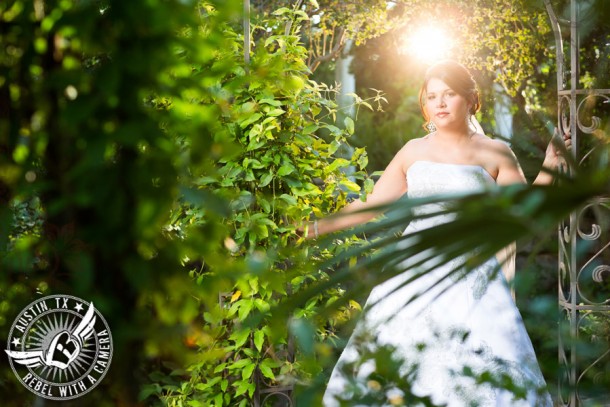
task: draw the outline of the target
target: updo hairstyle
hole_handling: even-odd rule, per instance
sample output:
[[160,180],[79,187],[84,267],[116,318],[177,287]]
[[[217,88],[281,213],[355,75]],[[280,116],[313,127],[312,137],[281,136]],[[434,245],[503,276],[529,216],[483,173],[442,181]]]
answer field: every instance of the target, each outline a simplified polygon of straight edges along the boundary
[[460,63],[450,60],[445,60],[432,65],[426,72],[422,86],[419,93],[420,108],[425,121],[429,122],[430,118],[427,113],[425,107],[425,99],[428,82],[433,78],[439,79],[446,83],[451,89],[472,103],[469,113],[473,115],[479,111],[481,107],[479,93],[476,82],[467,68]]

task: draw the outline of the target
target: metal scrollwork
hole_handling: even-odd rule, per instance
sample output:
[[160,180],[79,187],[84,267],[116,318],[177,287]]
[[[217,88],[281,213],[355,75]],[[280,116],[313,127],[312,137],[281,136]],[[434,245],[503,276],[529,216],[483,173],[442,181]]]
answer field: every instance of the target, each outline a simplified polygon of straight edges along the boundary
[[595,268],[592,273],[592,280],[598,283],[603,283],[604,281],[604,273],[608,273],[607,274],[610,280],[610,266],[608,265],[600,265]]
[[[597,265],[591,271],[591,267],[597,262],[598,262],[604,253],[610,246],[610,241],[588,258],[588,260],[580,267],[578,277],[578,283],[577,287],[579,296],[579,303],[582,303],[586,305],[597,305],[602,306],[610,303],[609,294],[605,294],[586,284],[589,279],[597,283],[603,283],[603,277],[604,273],[610,273],[610,266],[604,265]],[[592,299],[592,297],[598,297],[597,301]]]
[[579,229],[578,232],[580,237],[586,240],[597,240],[601,235],[602,230],[600,226],[596,224],[592,224],[591,227],[592,230],[590,234],[586,234]]
[[596,240],[600,238],[602,232],[602,228],[597,224],[594,223],[590,225],[591,229],[591,233],[587,233],[583,232],[581,228],[581,224],[583,220],[583,215],[586,213],[587,209],[591,208],[597,205],[597,203],[593,203],[584,207],[580,212],[578,217],[577,228],[577,232],[580,238],[587,240]]
[[573,114],[570,101],[571,101],[570,96],[566,95],[562,95],[559,100],[559,122],[558,120],[560,134],[570,133],[571,123],[571,119],[573,116]]
[[559,271],[560,275],[559,280],[559,299],[561,302],[565,302],[569,301],[570,293],[569,288],[569,284],[565,284],[568,280],[568,271],[565,262],[561,261],[559,264]]
[[[263,400],[262,404],[263,406],[267,405],[267,403],[273,401],[271,400],[276,399],[276,406],[278,402],[283,406],[293,406],[293,402],[290,396],[282,392],[275,392],[268,394]],[[282,399],[282,402],[280,402],[280,399]]]
[[607,95],[600,93],[594,93],[587,96],[578,104],[576,116],[579,129],[584,133],[591,134],[595,132],[595,130],[599,129],[602,122],[602,118],[595,116],[590,116],[591,124],[592,125],[588,126],[584,125],[581,120],[581,111],[582,107],[592,104],[594,98],[601,98],[605,100],[601,103],[609,103],[610,99]]
[[[610,396],[610,346],[605,329],[606,325],[610,326],[610,249],[608,221],[610,205],[609,197],[600,197],[578,212],[572,214],[558,229],[558,302],[562,311],[559,327],[559,352],[560,374],[556,399],[560,407],[579,407],[589,405],[607,405]],[[562,3],[562,14],[560,19],[553,9],[552,0],[544,0],[555,39],[557,83],[557,127],[560,134],[570,133],[572,140],[572,153],[575,165],[588,166],[594,152],[598,151],[602,140],[608,136],[603,132],[608,118],[610,99],[610,89],[578,89],[581,83],[580,26],[585,20],[584,14],[580,14],[581,8],[586,7],[584,0],[571,0]],[[584,139],[583,135],[594,135]],[[586,352],[583,344],[586,340]]]
[[570,231],[569,226],[565,226],[560,230],[560,234],[562,234],[562,240],[567,243],[570,243],[571,239]]

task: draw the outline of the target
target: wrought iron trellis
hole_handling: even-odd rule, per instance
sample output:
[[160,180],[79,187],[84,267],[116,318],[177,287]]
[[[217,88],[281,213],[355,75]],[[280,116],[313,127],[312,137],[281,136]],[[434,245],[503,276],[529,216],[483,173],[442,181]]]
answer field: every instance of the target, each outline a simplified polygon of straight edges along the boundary
[[[604,323],[610,324],[610,240],[608,222],[610,218],[610,197],[599,197],[569,217],[559,226],[559,276],[558,293],[561,316],[559,326],[559,353],[560,373],[557,398],[559,406],[568,406],[572,407],[594,405],[610,406],[610,351],[607,341],[601,340],[596,344],[593,331]],[[569,19],[558,18],[550,0],[544,0],[553,28],[557,54],[558,128],[560,132],[570,132],[572,139],[572,153],[576,163],[584,167],[593,156],[596,149],[596,136],[606,136],[601,129],[603,121],[598,115],[607,115],[610,101],[610,89],[580,89],[581,71],[581,8],[584,1],[569,0]],[[585,335],[589,341],[585,346],[581,346]]]

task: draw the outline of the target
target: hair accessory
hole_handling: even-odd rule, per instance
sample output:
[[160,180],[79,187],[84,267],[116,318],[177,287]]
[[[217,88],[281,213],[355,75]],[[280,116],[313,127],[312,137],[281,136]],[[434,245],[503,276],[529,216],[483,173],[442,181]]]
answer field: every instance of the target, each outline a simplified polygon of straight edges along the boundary
[[425,126],[429,133],[431,133],[437,130],[435,125],[434,122],[430,121],[425,125]]

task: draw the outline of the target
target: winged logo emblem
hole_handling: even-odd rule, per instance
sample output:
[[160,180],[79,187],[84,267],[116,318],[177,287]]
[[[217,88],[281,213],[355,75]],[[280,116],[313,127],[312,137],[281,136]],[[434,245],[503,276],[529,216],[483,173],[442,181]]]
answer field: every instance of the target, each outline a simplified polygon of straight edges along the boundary
[[95,309],[92,302],[89,307],[84,317],[75,329],[71,332],[67,330],[63,330],[55,334],[49,344],[45,349],[30,351],[16,351],[4,350],[12,358],[14,362],[33,368],[41,366],[55,367],[63,370],[69,367],[72,362],[77,359],[83,347],[85,342],[93,333],[96,320]]

